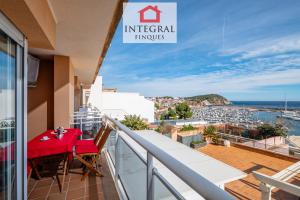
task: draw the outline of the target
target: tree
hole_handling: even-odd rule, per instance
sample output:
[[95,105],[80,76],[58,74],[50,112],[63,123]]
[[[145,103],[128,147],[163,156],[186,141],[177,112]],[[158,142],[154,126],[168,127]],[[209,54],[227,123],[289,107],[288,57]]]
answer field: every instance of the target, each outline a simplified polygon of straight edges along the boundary
[[160,115],[160,120],[168,120],[169,119],[168,112],[165,112]]
[[171,119],[177,119],[177,115],[176,111],[170,108],[168,108],[168,118]]
[[174,110],[170,108],[167,109],[169,110],[161,114],[160,119],[161,120],[162,120],[177,119],[177,115],[175,111],[176,110]]
[[179,119],[186,119],[192,117],[192,114],[191,109],[187,103],[185,102],[181,103],[180,103],[175,107],[176,113]]
[[257,129],[260,135],[263,136],[264,140],[265,139],[271,136],[274,136],[276,131],[275,132],[275,128],[272,125],[268,124],[263,124],[259,126],[258,125]]
[[258,131],[261,136],[265,139],[269,137],[278,136],[285,136],[287,135],[287,131],[285,130],[283,125],[279,124],[277,124],[274,126],[270,124],[264,124],[258,127],[257,128]]
[[143,130],[148,129],[148,125],[139,117],[141,116],[133,115],[129,115],[125,116],[125,119],[120,122],[129,128],[133,130]]

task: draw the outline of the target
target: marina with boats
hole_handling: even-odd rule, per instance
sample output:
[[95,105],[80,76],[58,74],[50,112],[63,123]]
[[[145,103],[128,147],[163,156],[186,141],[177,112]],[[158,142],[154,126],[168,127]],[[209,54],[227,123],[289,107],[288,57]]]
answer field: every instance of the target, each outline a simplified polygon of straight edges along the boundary
[[280,117],[293,120],[298,121],[300,121],[300,112],[296,111],[288,111],[288,105],[286,100],[285,103],[285,110],[283,111],[282,112],[281,116],[277,116]]
[[[265,123],[272,124],[281,123],[287,131],[289,135],[296,135],[300,136],[300,107],[296,107],[294,101],[292,109],[288,109],[287,103],[282,102],[276,106],[276,107],[272,105],[268,106],[264,105],[253,105],[253,102],[250,103],[244,102],[242,103],[233,103],[232,105],[220,106],[209,106],[194,108],[192,109],[193,115],[193,119],[201,120],[206,121],[209,123],[229,123],[235,125],[240,126],[251,129]],[[261,101],[256,104],[261,104]]]

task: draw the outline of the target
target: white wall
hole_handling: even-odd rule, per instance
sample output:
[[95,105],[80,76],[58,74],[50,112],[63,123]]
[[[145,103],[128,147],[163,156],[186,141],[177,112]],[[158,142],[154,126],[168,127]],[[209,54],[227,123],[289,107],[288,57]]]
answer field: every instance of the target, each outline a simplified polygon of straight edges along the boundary
[[95,82],[91,88],[91,94],[88,102],[93,106],[98,108],[102,112],[112,117],[120,120],[124,119],[124,115],[134,115],[132,114],[138,115],[150,122],[154,122],[154,104],[152,101],[148,100],[143,96],[142,96],[137,93],[113,92],[102,92],[102,77],[98,76]]
[[15,117],[15,104],[14,106],[15,100],[15,90],[5,89],[0,90],[0,120],[14,119]]
[[88,100],[87,104],[90,104],[95,107],[99,109],[100,110],[102,110],[102,81],[102,77],[98,75],[94,83],[91,87],[90,92],[90,96]]

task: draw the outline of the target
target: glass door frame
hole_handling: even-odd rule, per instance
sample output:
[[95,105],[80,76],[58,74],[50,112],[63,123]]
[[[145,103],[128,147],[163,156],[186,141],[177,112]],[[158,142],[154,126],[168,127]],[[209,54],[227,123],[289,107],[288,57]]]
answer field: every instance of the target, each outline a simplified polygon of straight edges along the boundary
[[16,84],[15,99],[15,111],[16,121],[15,125],[16,129],[16,151],[15,160],[16,164],[15,185],[15,195],[16,199],[27,199],[27,48],[27,41],[24,35],[15,27],[13,23],[8,20],[4,14],[0,12],[0,29],[18,44],[16,51],[16,73],[15,75],[16,79],[15,86]]

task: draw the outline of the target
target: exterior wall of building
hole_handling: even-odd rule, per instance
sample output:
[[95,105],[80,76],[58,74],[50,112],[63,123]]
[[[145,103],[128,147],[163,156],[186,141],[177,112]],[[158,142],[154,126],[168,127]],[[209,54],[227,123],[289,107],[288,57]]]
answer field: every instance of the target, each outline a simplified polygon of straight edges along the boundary
[[174,123],[178,126],[189,125],[207,125],[208,123],[208,122],[200,120],[189,120],[191,121],[187,120],[182,120],[184,121],[177,121]]
[[92,86],[90,91],[90,95],[87,103],[99,109],[103,113],[120,120],[124,119],[124,115],[134,115],[132,114],[138,115],[145,119],[149,122],[154,122],[154,103],[151,101],[144,98],[144,96],[141,96],[137,93],[113,92],[102,92],[102,77],[98,76],[95,82]]
[[[40,65],[38,77],[37,86],[36,87],[28,88],[28,136],[29,140],[41,133],[49,129],[52,129],[59,126],[70,127],[69,120],[70,122],[70,117],[74,110],[75,104],[75,91],[74,74],[73,67],[68,57],[59,56],[55,56],[54,61],[50,60],[41,60]],[[76,96],[80,98],[80,94]]]
[[124,117],[124,115],[133,114],[138,115],[145,119],[146,119],[150,122],[154,122],[154,103],[144,98],[144,96],[141,96],[137,93],[132,93],[112,92],[103,92],[102,95],[103,100],[102,111],[107,114],[122,120]]
[[186,146],[190,146],[193,141],[202,141],[203,139],[202,135],[198,133],[199,134],[185,136],[177,135],[177,141],[186,145]]
[[[26,74],[21,74],[21,67],[26,67],[25,63],[18,54],[17,64],[18,68],[16,75],[18,77],[17,96],[17,100],[13,110],[5,113],[0,111],[2,119],[2,113],[5,118],[14,114],[18,120],[16,121],[17,133],[16,138],[17,142],[14,148],[17,149],[15,159],[12,166],[8,161],[4,167],[5,173],[13,168],[16,172],[8,180],[14,176],[13,184],[17,190],[17,199],[23,199],[27,198],[27,182],[26,177],[27,167],[27,157],[26,148],[27,140],[26,136],[28,131],[28,141],[43,131],[59,126],[69,127],[70,114],[73,114],[74,106],[74,96],[76,93],[74,90],[74,67],[76,68],[76,73],[84,84],[91,84],[97,75],[122,13],[123,1],[119,0],[107,1],[74,1],[71,3],[67,1],[31,0],[0,0],[0,17],[5,16],[5,22],[0,28],[14,40],[21,45],[24,44],[24,55],[29,52],[38,56],[45,58],[52,58],[54,55],[54,61],[42,61],[40,64],[40,70],[36,88],[28,88],[28,96],[24,96],[27,94],[27,89],[21,88],[22,81],[26,79]],[[84,30],[91,30],[87,32],[77,31],[78,27],[82,27],[86,25]],[[0,95],[13,96],[10,91],[4,91]],[[23,108],[26,108],[25,102],[28,102],[28,113],[24,115]],[[91,11],[88,17],[82,17],[86,10]],[[9,193],[16,193],[9,189],[9,185],[4,184],[4,187],[8,187]],[[27,121],[27,127],[21,121]],[[55,56],[56,54],[65,55],[67,56]],[[74,66],[73,67],[70,59],[73,60]],[[6,101],[11,100],[9,96]],[[59,5],[54,8],[54,4]]]
[[74,73],[72,64],[69,57],[61,56],[54,56],[54,127],[62,126],[65,127],[70,127],[70,117],[74,111]]
[[54,81],[53,76],[54,70],[53,61],[41,60],[40,65],[38,78],[36,87],[28,88],[28,121],[27,119],[28,127],[28,138],[29,140],[48,129],[53,129],[54,121],[54,117],[53,113],[54,103],[53,95],[54,89]]

